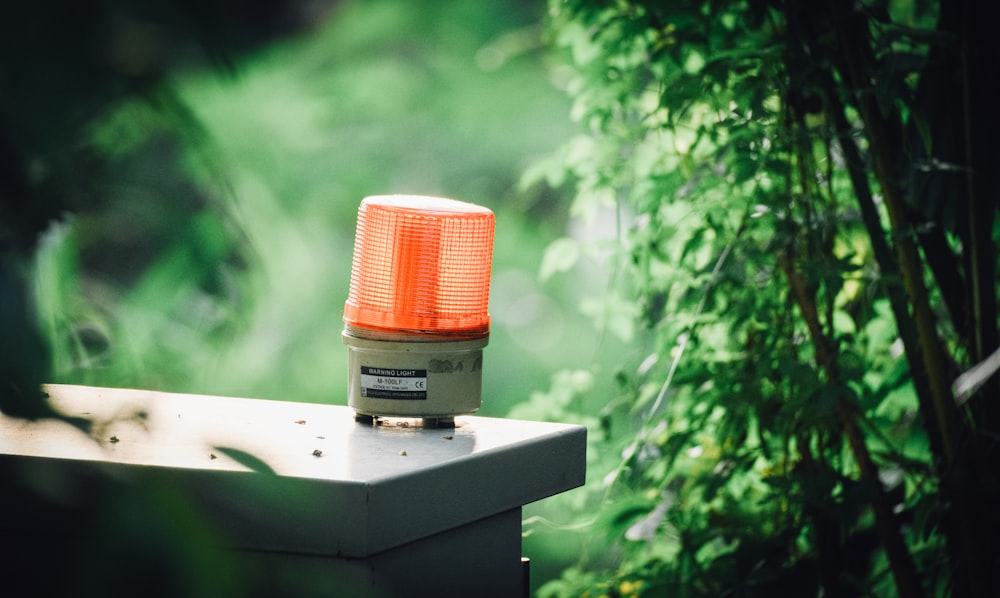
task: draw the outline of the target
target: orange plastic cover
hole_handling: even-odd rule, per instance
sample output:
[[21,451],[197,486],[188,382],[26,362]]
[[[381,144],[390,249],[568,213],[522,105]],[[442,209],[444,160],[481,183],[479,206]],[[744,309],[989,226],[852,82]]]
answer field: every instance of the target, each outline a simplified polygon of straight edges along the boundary
[[361,203],[358,215],[350,289],[344,312],[344,322],[354,327],[378,331],[425,334],[449,338],[473,338],[488,335],[490,320],[488,302],[495,222],[494,214],[488,209],[474,204],[449,199],[421,196],[394,195],[366,197]]

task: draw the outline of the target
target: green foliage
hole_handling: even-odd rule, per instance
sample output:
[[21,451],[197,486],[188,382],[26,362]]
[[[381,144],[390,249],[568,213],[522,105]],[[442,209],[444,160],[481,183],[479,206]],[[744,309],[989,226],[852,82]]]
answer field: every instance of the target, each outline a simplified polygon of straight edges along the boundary
[[[3,25],[0,79],[12,86],[0,96],[0,410],[25,417],[51,416],[37,388],[43,381],[346,404],[346,353],[340,338],[358,203],[369,194],[422,192],[487,204],[498,216],[490,313],[493,317],[482,415],[503,415],[562,368],[585,367],[595,354],[594,342],[577,338],[586,316],[564,308],[579,292],[574,285],[543,288],[535,276],[543,249],[565,221],[548,189],[518,186],[526,162],[550,152],[572,132],[566,97],[549,83],[539,21],[545,8],[530,2],[475,3],[402,1],[254,3],[106,3],[82,9],[69,2],[56,0],[13,5]],[[141,533],[129,534],[127,518],[138,509],[168,521],[183,510],[138,489],[126,488],[121,522],[108,513],[106,544],[122,539],[122,551],[109,552],[95,576],[107,575],[119,558],[142,548]],[[200,546],[212,543],[181,518],[163,552],[181,550],[185,535]],[[217,447],[253,470],[264,469],[252,456]],[[112,48],[124,62],[108,64],[102,51]],[[219,555],[207,555],[204,569],[210,571]],[[295,23],[290,30],[274,31],[275,23]],[[172,555],[187,564],[197,553]],[[593,381],[591,388],[609,387],[611,382]]]
[[344,3],[300,34],[273,41],[241,56],[231,76],[204,68],[177,69],[143,94],[110,100],[85,123],[74,142],[102,166],[84,178],[101,199],[85,209],[70,212],[40,241],[34,280],[41,318],[54,355],[52,381],[334,403],[345,402],[346,359],[340,336],[358,202],[366,195],[399,192],[450,196],[487,205],[498,214],[492,302],[493,332],[485,384],[497,389],[484,401],[483,414],[499,415],[543,384],[552,370],[588,362],[593,345],[576,342],[573,351],[551,351],[585,321],[585,316],[561,307],[576,291],[571,287],[542,289],[534,277],[540,255],[563,217],[550,213],[551,192],[518,186],[518,176],[526,161],[551,151],[572,131],[564,116],[569,102],[547,82],[539,24],[542,7],[518,4],[470,7],[461,2],[438,3],[433,7],[387,0],[373,3]]
[[[950,21],[939,17],[934,3],[656,2],[550,2],[550,35],[575,67],[566,85],[582,134],[526,175],[533,181],[574,188],[571,213],[582,221],[613,213],[614,227],[599,244],[570,236],[552,243],[541,266],[543,279],[572,268],[584,254],[601,255],[616,284],[584,306],[602,329],[648,348],[645,354],[619,364],[617,396],[602,410],[592,449],[599,454],[576,522],[563,522],[605,549],[584,554],[559,580],[544,585],[540,595],[867,595],[940,593],[947,583],[959,595],[983,587],[986,570],[958,564],[986,544],[948,530],[977,525],[971,512],[943,512],[942,497],[970,491],[950,476],[997,474],[982,457],[994,443],[972,427],[954,424],[955,404],[930,373],[976,329],[995,339],[996,313],[988,311],[956,338],[912,334],[926,305],[919,289],[939,260],[973,284],[960,247],[929,244],[949,223],[930,215],[911,174],[925,169],[935,181],[947,177],[907,144],[887,171],[884,138],[894,130],[900,145],[918,140],[934,155],[964,133],[935,126],[937,116],[916,90],[931,87],[937,50],[948,50]],[[951,432],[970,437],[969,470],[957,466],[947,446]],[[956,325],[957,312],[936,299],[937,330]],[[920,228],[925,262],[901,240],[912,227]],[[995,303],[996,268],[976,282]],[[903,213],[893,197],[900,187],[916,207]],[[994,223],[996,205],[985,204],[973,216]],[[887,201],[874,204],[871,188],[880,188]],[[995,563],[996,550],[973,558]],[[548,397],[552,405],[563,404],[554,388]],[[972,243],[959,226],[953,234]]]

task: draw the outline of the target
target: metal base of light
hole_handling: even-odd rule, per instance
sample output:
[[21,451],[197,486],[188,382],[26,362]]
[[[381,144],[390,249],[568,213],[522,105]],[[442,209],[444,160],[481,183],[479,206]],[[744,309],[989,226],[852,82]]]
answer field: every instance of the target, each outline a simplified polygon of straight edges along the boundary
[[423,419],[425,427],[454,427],[454,416],[475,413],[482,405],[482,350],[488,343],[488,336],[479,339],[458,341],[418,340],[402,337],[390,340],[362,338],[345,330],[341,338],[348,349],[348,404],[356,413],[355,419],[364,422],[369,418],[394,417]]
[[402,418],[389,418],[361,413],[356,412],[354,417],[355,421],[361,424],[369,425],[379,427],[391,427],[396,428],[413,427],[427,429],[454,429],[456,425],[454,417]]

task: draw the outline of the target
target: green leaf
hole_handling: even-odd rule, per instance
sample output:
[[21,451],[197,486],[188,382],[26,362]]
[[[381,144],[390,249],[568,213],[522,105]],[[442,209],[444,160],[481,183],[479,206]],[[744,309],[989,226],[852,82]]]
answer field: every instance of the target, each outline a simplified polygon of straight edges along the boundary
[[540,266],[539,276],[542,281],[546,281],[556,273],[568,271],[574,267],[579,259],[580,251],[579,243],[573,239],[567,237],[563,237],[554,241],[547,247]]
[[213,449],[228,456],[240,464],[255,472],[271,475],[276,475],[276,472],[268,464],[258,457],[240,449],[229,447],[217,446]]

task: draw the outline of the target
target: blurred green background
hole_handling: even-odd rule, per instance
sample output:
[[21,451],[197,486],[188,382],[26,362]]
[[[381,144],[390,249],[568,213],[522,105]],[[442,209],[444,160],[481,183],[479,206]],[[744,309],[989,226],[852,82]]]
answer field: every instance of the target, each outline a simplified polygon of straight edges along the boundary
[[[560,368],[589,365],[597,346],[589,324],[576,315],[573,284],[541,284],[537,275],[544,248],[565,229],[566,205],[541,184],[527,189],[518,184],[525,169],[557,148],[573,131],[567,97],[552,83],[554,70],[540,38],[541,2],[413,2],[384,0],[338,3],[310,29],[257,51],[230,77],[208,70],[190,70],[168,81],[186,114],[163,113],[143,99],[128,100],[93,126],[93,143],[111,158],[99,208],[81,212],[46,238],[40,271],[48,324],[71,341],[61,347],[56,375],[60,381],[152,387],[167,390],[337,403],[344,403],[346,354],[340,339],[342,308],[346,297],[357,206],[366,195],[397,193],[440,195],[486,205],[498,214],[490,311],[493,318],[483,415],[502,415]],[[81,294],[90,305],[65,304]]]
[[[612,377],[591,375],[602,354],[623,351],[576,308],[579,297],[608,281],[581,268],[542,281],[538,272],[547,245],[568,233],[568,201],[544,184],[521,184],[524,174],[575,134],[569,100],[560,86],[561,63],[542,40],[543,1],[437,1],[377,0],[293,4],[293,24],[278,34],[233,26],[249,39],[234,63],[204,61],[198,51],[187,49],[141,93],[116,95],[86,120],[79,147],[99,165],[85,177],[92,183],[85,204],[43,235],[36,269],[39,315],[55,352],[52,381],[346,405],[346,351],[340,339],[358,203],[367,195],[398,193],[438,195],[481,204],[495,210],[497,221],[491,297],[492,333],[485,357],[483,415],[546,419],[545,400],[580,401],[602,394],[595,384],[611,384]],[[532,580],[535,588],[578,557],[577,535],[560,528],[558,501],[574,501],[570,493],[526,508],[525,516],[535,523],[525,538],[524,553],[533,559]],[[141,69],[169,43],[157,21],[134,15],[116,21],[117,69]],[[579,405],[578,413],[599,412],[602,405]]]

